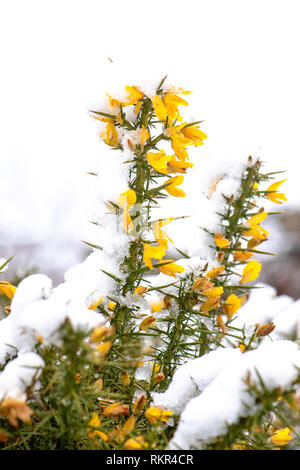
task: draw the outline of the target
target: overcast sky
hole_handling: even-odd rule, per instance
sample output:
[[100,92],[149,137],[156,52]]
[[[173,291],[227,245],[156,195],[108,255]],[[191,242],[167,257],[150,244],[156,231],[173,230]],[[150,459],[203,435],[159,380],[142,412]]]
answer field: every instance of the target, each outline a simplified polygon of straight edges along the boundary
[[163,77],[166,73],[173,82],[186,82],[194,92],[190,99],[195,116],[204,120],[209,152],[221,152],[227,158],[238,153],[260,155],[270,171],[287,170],[288,184],[285,188],[291,205],[299,206],[300,107],[299,22],[300,5],[298,0],[206,0],[150,0],[116,0],[109,2],[98,0],[1,0],[0,21],[1,58],[0,93],[0,147],[1,169],[0,200],[0,223],[1,245],[13,243],[38,243],[56,239],[80,240],[89,203],[87,179],[84,173],[95,158],[101,158],[101,149],[94,122],[89,118],[87,110],[98,105],[108,90],[126,85],[126,76]]

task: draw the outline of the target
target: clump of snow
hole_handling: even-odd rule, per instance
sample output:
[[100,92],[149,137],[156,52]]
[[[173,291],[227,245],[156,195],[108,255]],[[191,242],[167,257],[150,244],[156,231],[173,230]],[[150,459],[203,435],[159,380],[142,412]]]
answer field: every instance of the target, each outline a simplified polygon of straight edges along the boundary
[[242,355],[240,349],[222,348],[208,354],[190,361],[177,368],[171,383],[166,392],[162,393],[152,392],[153,406],[165,408],[172,410],[174,414],[180,414],[190,400],[201,393],[212,381],[224,367]]
[[[224,365],[216,376],[197,397],[190,399],[181,415],[178,427],[169,445],[170,449],[185,449],[200,448],[204,444],[212,443],[218,436],[226,434],[229,426],[238,422],[242,418],[254,414],[259,406],[255,402],[255,397],[249,393],[247,383],[248,379],[262,391],[260,379],[268,391],[278,388],[285,390],[290,390],[299,373],[297,369],[300,365],[300,351],[298,345],[290,341],[279,341],[271,343],[264,343],[255,350],[244,354],[238,354]],[[177,389],[177,399],[181,400],[187,388],[192,386],[185,383],[181,389]],[[164,407],[174,406],[174,397],[164,403]],[[199,361],[208,361],[204,355]],[[205,372],[201,382],[205,382]],[[188,365],[182,366],[188,369]],[[155,397],[156,403],[158,403],[157,397]]]
[[41,373],[44,363],[43,359],[37,354],[32,352],[29,352],[25,354],[21,354],[16,358],[10,361],[6,366],[3,372],[0,373],[0,401],[8,397],[24,400],[26,399],[26,388],[35,384]]

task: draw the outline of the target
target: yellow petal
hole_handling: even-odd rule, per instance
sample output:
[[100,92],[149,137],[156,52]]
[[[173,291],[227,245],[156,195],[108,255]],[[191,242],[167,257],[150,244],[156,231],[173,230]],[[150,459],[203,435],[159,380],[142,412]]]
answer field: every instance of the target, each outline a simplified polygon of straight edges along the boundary
[[240,279],[240,284],[244,284],[248,282],[250,282],[254,280],[259,276],[261,269],[262,264],[255,260],[251,261],[244,267],[241,280]]

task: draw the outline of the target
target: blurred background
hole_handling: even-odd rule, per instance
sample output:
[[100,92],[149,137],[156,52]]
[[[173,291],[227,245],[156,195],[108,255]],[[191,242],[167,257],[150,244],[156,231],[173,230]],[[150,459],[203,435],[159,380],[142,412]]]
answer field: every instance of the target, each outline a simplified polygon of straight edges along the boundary
[[265,171],[287,170],[286,174],[277,179],[289,178],[282,188],[289,201],[272,209],[283,211],[282,215],[271,217],[265,225],[272,235],[263,248],[280,254],[265,262],[261,280],[275,286],[280,294],[286,293],[296,298],[300,297],[300,198],[299,183],[300,125],[299,0],[226,0],[188,0],[184,2],[176,0],[136,0],[105,2],[98,0],[12,0],[1,3],[0,149],[1,169],[0,198],[0,259],[14,255],[6,278],[20,278],[31,272],[43,272],[59,283],[65,270],[84,259],[89,251],[84,242],[92,200],[88,172],[95,159],[101,159],[101,147],[94,123],[87,111],[101,105],[106,92],[127,84],[127,77],[141,77],[158,79],[167,74],[174,83],[185,83],[193,92],[191,100],[193,115],[205,120],[203,127],[208,136],[205,152],[222,154],[226,158],[245,153],[263,159]]

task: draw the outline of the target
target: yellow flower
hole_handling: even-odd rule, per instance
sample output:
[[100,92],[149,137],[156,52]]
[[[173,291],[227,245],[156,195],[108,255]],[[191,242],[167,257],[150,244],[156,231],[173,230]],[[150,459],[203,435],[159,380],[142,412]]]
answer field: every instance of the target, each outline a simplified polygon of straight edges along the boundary
[[123,193],[119,196],[118,202],[120,206],[123,210],[123,225],[124,229],[128,234],[128,226],[132,231],[133,227],[133,224],[129,212],[130,207],[136,203],[136,194],[133,190],[129,189]]
[[25,401],[21,401],[11,397],[6,397],[0,404],[0,415],[6,418],[12,426],[16,428],[19,426],[18,419],[23,422],[27,423],[31,423],[31,417],[34,411],[29,407]]
[[131,433],[133,430],[135,426],[136,422],[136,417],[133,415],[126,420],[126,421],[122,429],[122,431],[125,436]]
[[100,359],[104,359],[106,355],[107,355],[111,348],[112,344],[110,341],[105,341],[107,342],[102,343],[98,346],[97,346],[96,350],[96,354]]
[[249,240],[247,244],[247,248],[249,249],[253,249],[254,248],[262,243],[267,240],[267,236],[266,235],[262,233],[260,236],[260,238],[256,238],[254,237]]
[[267,198],[273,202],[276,203],[281,204],[283,200],[284,201],[287,201],[286,197],[284,193],[278,193],[277,191],[278,187],[286,181],[286,179],[279,181],[270,185],[267,189],[266,191],[273,191],[271,192],[266,194]]
[[254,280],[259,276],[261,269],[262,264],[255,260],[254,260],[252,261],[251,261],[244,267],[241,280],[240,279],[240,284],[244,284]]
[[159,270],[165,274],[173,277],[177,277],[175,273],[181,273],[185,271],[185,269],[181,266],[177,264],[174,263],[173,260],[169,260],[165,259],[167,260],[161,260],[164,262],[169,263],[161,266],[159,266]]
[[95,327],[91,334],[90,339],[90,343],[96,343],[101,341],[106,337],[108,337],[112,335],[114,330],[113,329],[112,327],[100,326],[96,326],[98,327]]
[[283,446],[287,445],[292,438],[292,435],[290,435],[290,430],[287,426],[286,428],[280,429],[275,432],[270,438],[270,441],[274,444],[278,446]]
[[101,297],[93,304],[88,308],[91,310],[95,310],[102,301],[103,300],[103,296],[99,296]]
[[224,291],[223,287],[221,286],[219,287],[211,287],[202,291],[202,295],[203,295],[209,298],[214,298],[220,296]]
[[153,316],[148,316],[143,320],[139,326],[139,329],[145,331],[149,329],[150,328],[154,327],[156,323],[156,318]]
[[149,139],[150,135],[146,128],[142,125],[140,137],[140,144],[143,150],[145,143],[146,145],[147,140]]
[[233,256],[234,254],[234,261],[238,261],[243,262],[248,261],[254,254],[250,252],[244,251],[234,251]]
[[178,105],[182,105],[187,106],[188,104],[188,102],[182,98],[173,93],[167,92],[164,96],[164,100],[165,104],[172,104],[178,106]]
[[111,417],[112,416],[116,416],[123,415],[128,416],[129,412],[129,405],[125,405],[121,403],[123,402],[116,402],[112,404],[105,407],[105,408],[103,411],[103,415]]
[[144,286],[139,286],[134,290],[133,295],[142,295],[148,291],[148,287]]
[[203,140],[207,138],[207,136],[204,132],[200,130],[199,126],[189,126],[182,129],[181,132],[189,141],[188,143],[196,146],[199,145],[203,145]]
[[152,231],[154,236],[156,240],[159,245],[166,249],[168,248],[168,242],[169,240],[172,244],[173,242],[161,228],[165,226],[175,219],[172,217],[162,220],[161,219],[158,221],[153,223],[152,227]]
[[163,299],[161,299],[151,300],[150,298],[149,303],[150,304],[152,311],[152,313],[159,312],[164,308],[166,308],[165,303]]
[[132,410],[135,416],[138,416],[142,411],[143,410],[146,403],[147,399],[146,395],[142,394],[133,404],[132,406]]
[[235,312],[241,307],[242,303],[241,299],[236,296],[235,294],[232,294],[227,297],[226,301],[223,306],[223,310],[229,319],[230,321]]
[[151,407],[146,410],[145,415],[148,421],[152,424],[157,424],[160,422],[167,422],[173,415],[172,411],[160,409],[160,408]]
[[244,232],[243,231],[243,235],[246,237],[251,237],[264,240],[269,233],[269,232],[259,225],[263,220],[267,217],[268,213],[264,211],[255,214],[247,220],[245,225],[250,228]]
[[117,304],[114,302],[110,301],[107,306],[108,310],[113,311],[115,309]]
[[217,247],[222,248],[228,248],[230,245],[230,241],[228,239],[224,238],[222,233],[216,233],[218,234],[214,234],[214,239]]
[[192,289],[194,291],[203,291],[211,288],[215,285],[212,283],[211,283],[207,277],[201,277],[197,279],[193,282]]
[[193,166],[193,164],[189,162],[181,160],[178,160],[174,157],[170,157],[170,160],[168,160],[166,165],[168,173],[181,173],[185,174],[188,168],[192,168]]
[[207,273],[206,273],[205,277],[210,278],[208,279],[213,279],[223,273],[225,269],[225,266],[223,265],[221,266],[219,266],[213,269]]
[[108,436],[104,433],[96,429],[92,429],[100,427],[101,423],[101,421],[97,413],[93,411],[91,420],[89,422],[89,428],[90,430],[87,437],[92,438],[96,436],[99,437],[105,441],[109,440],[108,439]]
[[119,147],[120,145],[118,138],[118,132],[113,121],[107,124],[105,128],[101,133],[100,136],[104,141],[107,145],[109,145],[113,147]]
[[17,288],[8,282],[6,281],[0,281],[0,294],[6,295],[9,299],[12,299]]
[[145,94],[141,91],[135,86],[125,86],[125,89],[127,93],[127,97],[126,97],[125,101],[121,102],[121,104],[124,108],[124,106],[129,106],[135,104],[137,101],[142,99],[144,95]]
[[128,439],[124,444],[124,448],[127,450],[140,450],[145,449],[149,446],[148,445],[145,441],[144,437],[140,435],[141,436],[136,436],[138,437]]
[[206,134],[201,131],[198,126],[189,126],[185,123],[165,129],[164,134],[171,138],[171,144],[174,151],[177,157],[181,160],[188,160],[188,155],[186,149],[186,145],[192,145],[196,146],[199,145],[203,145],[203,139],[207,138]]
[[166,155],[163,149],[158,152],[148,152],[146,156],[147,159],[149,163],[156,171],[164,174],[168,174],[168,169],[167,164],[171,157]]
[[176,176],[171,178],[164,182],[169,185],[164,188],[170,195],[177,197],[185,197],[186,193],[181,189],[180,189],[176,187],[183,183],[184,177],[183,175],[181,176]]
[[161,260],[165,254],[165,250],[166,251],[163,247],[159,246],[153,246],[149,244],[145,243],[144,244],[144,249],[143,256],[146,267],[147,266],[151,269],[153,269],[153,264],[152,266],[151,258],[158,259],[156,260]]
[[127,371],[126,371],[122,373],[120,377],[120,380],[123,386],[128,386],[130,382],[130,377]]
[[158,95],[156,95],[151,98],[155,113],[159,120],[164,121],[167,119],[167,110],[164,104],[162,98]]
[[206,313],[212,310],[217,308],[219,306],[221,298],[221,296],[217,296],[219,297],[214,297],[201,304],[200,311]]

